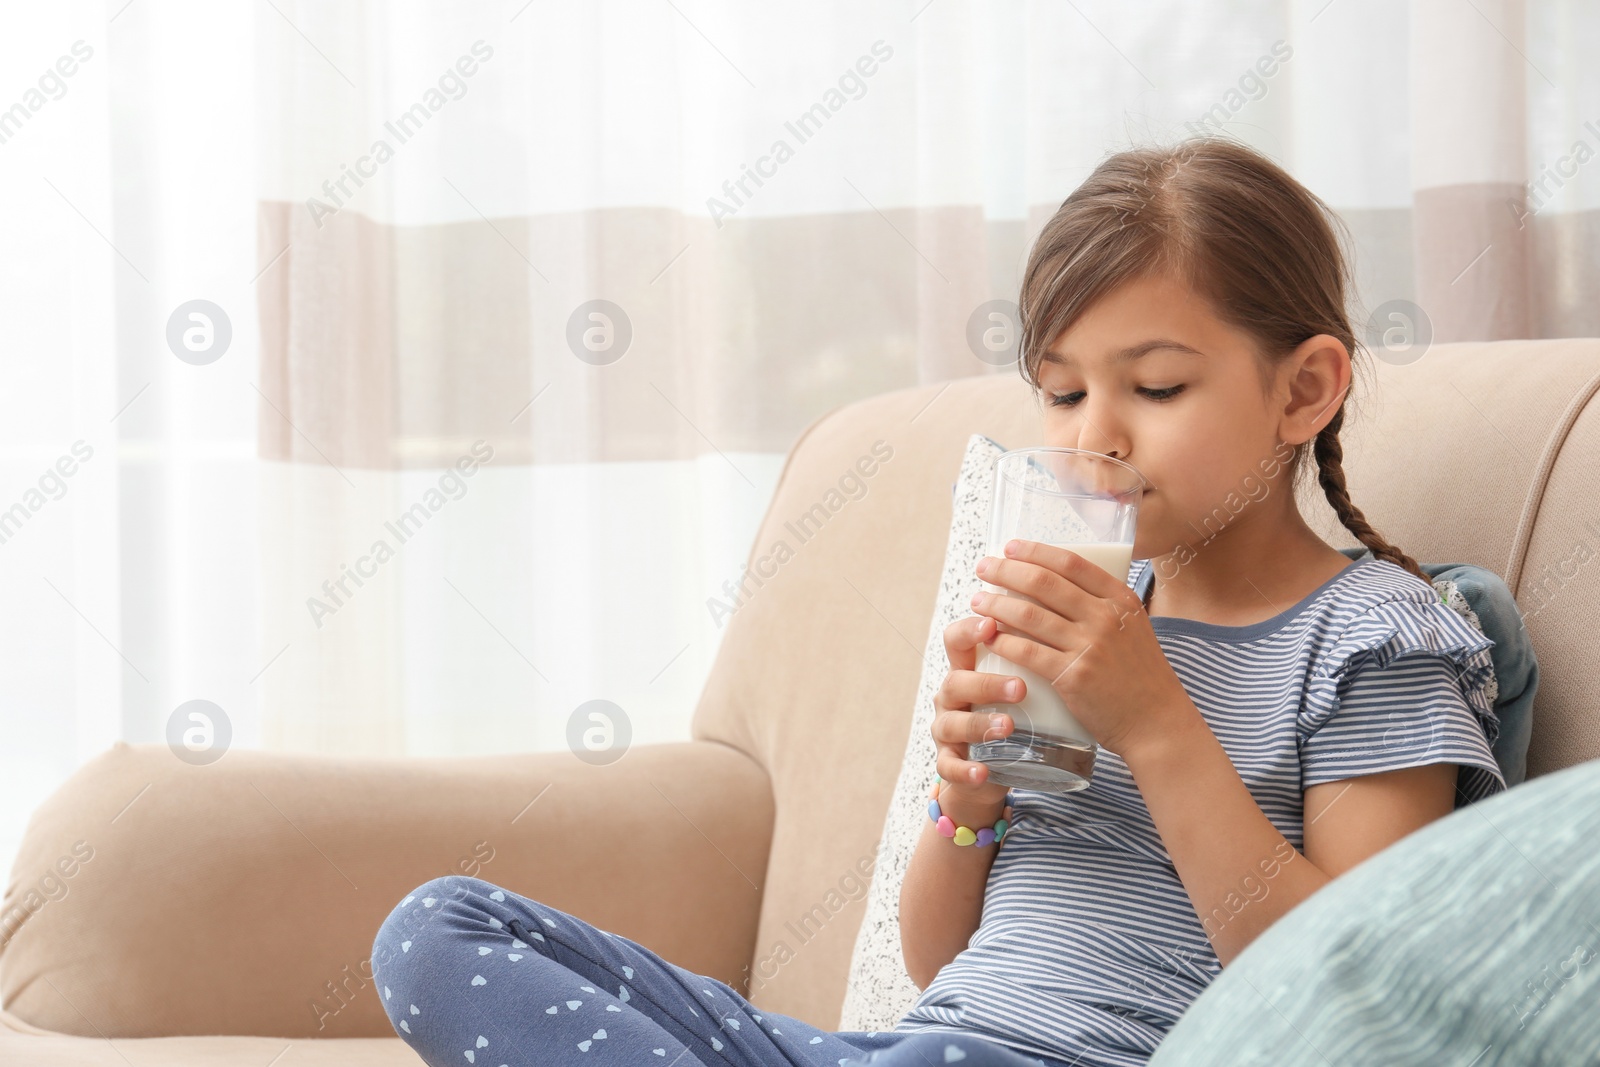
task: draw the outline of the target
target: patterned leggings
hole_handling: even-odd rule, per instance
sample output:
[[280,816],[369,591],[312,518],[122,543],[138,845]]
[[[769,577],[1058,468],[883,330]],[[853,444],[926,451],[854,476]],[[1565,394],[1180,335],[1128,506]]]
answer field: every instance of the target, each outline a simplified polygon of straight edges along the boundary
[[658,1062],[665,1067],[832,1067],[871,1063],[878,1067],[926,1067],[961,1062],[964,1067],[1067,1067],[1059,1061],[1025,1055],[986,1039],[962,1033],[826,1032],[791,1017],[758,1010],[726,984],[669,963],[638,943],[477,878],[452,874],[423,883],[396,906],[377,932],[372,959],[378,992],[396,1033],[431,1067],[638,1067]]

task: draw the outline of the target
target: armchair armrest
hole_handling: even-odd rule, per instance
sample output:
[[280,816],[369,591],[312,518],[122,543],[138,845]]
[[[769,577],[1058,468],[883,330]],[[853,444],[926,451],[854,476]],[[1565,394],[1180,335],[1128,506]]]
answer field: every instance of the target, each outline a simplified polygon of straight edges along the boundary
[[236,750],[210,766],[189,766],[161,745],[118,744],[85,765],[33,814],[0,909],[0,1003],[21,1021],[49,1030],[98,1038],[237,1033],[297,1038],[394,1036],[372,984],[370,954],[376,929],[405,892],[439,874],[468,874],[549,904],[645,945],[672,962],[737,986],[752,958],[775,810],[767,775],[748,755],[715,741],[636,746],[610,766],[591,766],[564,752],[461,758],[356,759]]

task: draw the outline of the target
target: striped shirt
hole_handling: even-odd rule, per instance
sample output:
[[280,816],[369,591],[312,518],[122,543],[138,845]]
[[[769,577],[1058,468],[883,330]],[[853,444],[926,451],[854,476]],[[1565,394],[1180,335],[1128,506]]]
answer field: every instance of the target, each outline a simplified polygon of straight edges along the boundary
[[[1090,788],[1066,795],[1015,789],[1014,825],[997,853],[987,883],[980,924],[966,948],[944,967],[895,1026],[895,1031],[954,1031],[977,1034],[1022,1052],[1088,1067],[1143,1065],[1180,1015],[1222,970],[1206,936],[1270,889],[1270,876],[1242,876],[1238,894],[1202,926],[1127,766],[1116,754],[1100,749]],[[1256,624],[1225,626],[1174,617],[1149,618],[1163,652],[1263,812],[1290,844],[1302,849],[1303,790],[1315,784],[1438,762],[1459,764],[1456,807],[1506,788],[1490,747],[1499,728],[1485,690],[1493,671],[1488,640],[1440,600],[1432,586],[1385,559],[1354,561],[1286,611]],[[1142,596],[1150,585],[1150,560],[1135,560],[1127,581]]]

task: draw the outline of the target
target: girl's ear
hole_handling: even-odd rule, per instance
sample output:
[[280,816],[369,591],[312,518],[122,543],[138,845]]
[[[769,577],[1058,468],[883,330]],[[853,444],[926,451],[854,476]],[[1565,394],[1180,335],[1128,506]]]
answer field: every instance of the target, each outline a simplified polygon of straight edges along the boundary
[[1301,343],[1283,362],[1282,366],[1288,378],[1289,396],[1282,410],[1278,436],[1285,442],[1294,446],[1314,438],[1337,414],[1350,387],[1352,376],[1350,356],[1344,345],[1332,335],[1318,334]]

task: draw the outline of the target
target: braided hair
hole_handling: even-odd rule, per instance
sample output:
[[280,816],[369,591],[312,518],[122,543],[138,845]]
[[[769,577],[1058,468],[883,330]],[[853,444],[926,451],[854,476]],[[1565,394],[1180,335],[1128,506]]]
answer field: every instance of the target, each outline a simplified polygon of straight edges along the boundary
[[1371,526],[1360,509],[1354,505],[1347,490],[1342,464],[1343,451],[1339,436],[1344,417],[1344,408],[1342,403],[1333,419],[1314,438],[1314,455],[1317,463],[1318,481],[1342,525],[1349,531],[1378,558],[1388,560],[1424,580],[1428,580],[1414,559],[1384,538]]

